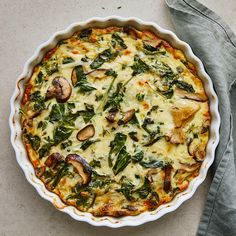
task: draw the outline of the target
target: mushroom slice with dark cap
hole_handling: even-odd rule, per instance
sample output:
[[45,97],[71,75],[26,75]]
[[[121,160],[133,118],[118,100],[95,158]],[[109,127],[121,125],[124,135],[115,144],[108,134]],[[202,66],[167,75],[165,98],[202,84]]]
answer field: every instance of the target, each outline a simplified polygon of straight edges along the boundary
[[191,156],[193,156],[194,159],[198,162],[202,162],[204,160],[206,153],[205,147],[205,143],[199,141],[199,139],[195,139],[190,143],[189,143],[188,147],[188,151]]
[[137,30],[130,26],[127,26],[123,28],[124,33],[125,33],[134,39],[142,38],[141,37],[140,32],[137,31]]
[[173,168],[171,164],[169,164],[165,166],[164,171],[165,171],[164,184],[163,188],[166,193],[170,192],[172,188],[171,185],[171,173]]
[[110,123],[114,123],[115,121],[115,117],[117,113],[117,111],[109,111],[108,115],[105,117],[108,122]]
[[124,123],[126,123],[132,119],[135,113],[135,109],[130,109],[132,110],[128,110],[127,113],[126,111],[124,116],[123,119]]
[[206,102],[208,99],[204,93],[190,93],[182,89],[176,88],[175,91],[181,98],[186,99],[187,99],[199,102]]
[[45,164],[47,167],[54,168],[57,166],[62,159],[62,155],[58,153],[52,153],[52,154],[48,156],[47,161],[46,159]]
[[48,88],[46,95],[46,100],[53,98],[56,98],[57,102],[62,103],[67,101],[70,97],[72,90],[70,83],[65,78],[61,76],[58,76],[54,78],[52,82],[52,86]]
[[94,126],[91,124],[88,125],[79,131],[77,135],[77,139],[80,141],[84,141],[94,136],[95,132]]
[[126,111],[123,117],[119,122],[118,124],[120,125],[125,124],[128,122],[134,117],[135,113],[135,109],[131,109],[127,111]]
[[91,178],[92,169],[89,165],[85,159],[80,156],[76,154],[68,154],[66,158],[66,162],[72,165],[75,169],[77,173],[81,176],[82,180],[82,185],[86,185],[90,182]]

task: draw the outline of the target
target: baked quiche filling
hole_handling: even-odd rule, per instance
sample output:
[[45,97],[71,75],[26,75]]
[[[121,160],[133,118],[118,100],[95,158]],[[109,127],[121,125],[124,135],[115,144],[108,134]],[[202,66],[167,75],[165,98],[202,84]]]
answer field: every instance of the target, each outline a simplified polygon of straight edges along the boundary
[[179,193],[187,188],[191,180],[197,176],[206,153],[206,147],[209,136],[210,116],[208,100],[204,90],[203,84],[197,74],[196,69],[185,57],[181,51],[172,47],[169,43],[149,31],[140,31],[131,27],[110,27],[106,28],[88,28],[76,33],[70,38],[60,41],[57,46],[47,53],[40,64],[36,66],[25,88],[20,112],[23,132],[23,140],[37,177],[42,181],[48,190],[57,194],[66,205],[71,205],[82,211],[89,212],[96,216],[119,216],[136,215],[146,211],[150,211],[165,203],[169,202]]

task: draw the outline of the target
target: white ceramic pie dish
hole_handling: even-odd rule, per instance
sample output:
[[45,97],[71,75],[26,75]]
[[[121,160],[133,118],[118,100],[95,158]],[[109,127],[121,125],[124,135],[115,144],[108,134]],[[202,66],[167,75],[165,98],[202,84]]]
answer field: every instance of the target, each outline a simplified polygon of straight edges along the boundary
[[[220,118],[218,110],[218,99],[214,91],[211,80],[205,71],[202,63],[193,53],[189,45],[177,38],[177,37],[173,32],[163,29],[155,23],[149,22],[145,22],[137,18],[123,18],[116,16],[110,16],[112,17],[100,18],[92,18],[84,22],[79,22],[72,24],[67,28],[65,30],[56,32],[48,41],[40,45],[36,50],[33,56],[25,63],[23,72],[19,77],[17,81],[16,87],[10,102],[11,110],[9,121],[11,132],[11,142],[15,151],[17,161],[30,184],[34,186],[40,196],[49,201],[58,209],[68,214],[73,218],[80,221],[84,221],[96,226],[106,226],[115,228],[125,226],[136,226],[159,218],[169,212],[173,211],[179,207],[183,202],[192,197],[199,185],[203,182],[206,177],[207,172],[214,159],[215,150],[219,140],[219,134]],[[172,201],[157,208],[155,211],[142,213],[136,216],[129,216],[120,218],[104,217],[95,217],[89,213],[81,212],[74,207],[65,205],[56,194],[49,192],[45,187],[42,181],[37,178],[32,165],[28,158],[24,145],[21,138],[22,133],[21,128],[19,110],[24,89],[24,85],[30,77],[34,68],[42,59],[45,53],[54,47],[55,47],[58,41],[69,37],[75,32],[88,27],[107,27],[112,25],[119,26],[129,25],[141,30],[148,29],[152,31],[170,43],[174,47],[183,51],[189,61],[193,63],[196,66],[198,73],[204,84],[205,90],[210,102],[210,109],[212,120],[210,130],[210,138],[207,146],[206,157],[201,167],[199,176],[195,178],[184,192],[178,194]]]

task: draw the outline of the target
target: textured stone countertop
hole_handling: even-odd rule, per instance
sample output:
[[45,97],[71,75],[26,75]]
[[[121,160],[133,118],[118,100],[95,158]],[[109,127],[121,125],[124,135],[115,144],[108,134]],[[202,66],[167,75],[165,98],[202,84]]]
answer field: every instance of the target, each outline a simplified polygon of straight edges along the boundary
[[[69,0],[65,1],[61,0],[31,0],[10,0],[0,0],[0,70],[1,74],[0,83],[0,128],[1,132],[0,149],[0,236],[7,235],[21,236],[28,235],[53,235],[57,236],[66,235],[94,235],[99,236],[112,234],[125,236],[130,235],[155,236],[160,235],[164,236],[175,235],[188,236],[195,235],[199,221],[211,180],[210,173],[206,180],[198,189],[194,196],[175,211],[166,215],[159,220],[136,227],[129,227],[117,229],[111,229],[104,227],[97,228],[85,223],[75,221],[67,215],[57,210],[47,201],[42,199],[31,185],[26,180],[23,173],[17,164],[13,150],[10,143],[10,132],[8,124],[8,119],[10,110],[9,105],[9,101],[14,89],[16,79],[22,71],[24,63],[33,53],[37,46],[48,39],[55,31],[63,29],[73,22],[84,20],[94,16],[101,16],[118,15],[126,17],[132,16],[136,16],[144,20],[156,22],[163,27],[174,31],[169,12],[165,4],[164,0],[115,0]],[[236,33],[236,0],[199,0],[220,15],[229,25]]]

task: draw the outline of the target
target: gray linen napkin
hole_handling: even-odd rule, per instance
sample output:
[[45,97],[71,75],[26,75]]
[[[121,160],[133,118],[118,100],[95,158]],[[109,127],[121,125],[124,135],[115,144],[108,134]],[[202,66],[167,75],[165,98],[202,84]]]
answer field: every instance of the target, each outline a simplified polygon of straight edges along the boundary
[[236,79],[236,37],[227,25],[213,12],[195,0],[165,0],[170,10],[177,33],[180,38],[189,43],[195,53],[202,61],[207,72],[213,81],[214,87],[219,99],[219,107],[221,119],[220,140],[216,153],[215,160],[211,169],[214,175],[198,230],[197,235],[227,235],[231,236],[236,235],[236,164],[234,153],[236,153],[236,133],[233,129],[233,122],[236,126],[236,83],[234,83]]

